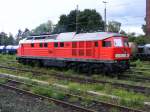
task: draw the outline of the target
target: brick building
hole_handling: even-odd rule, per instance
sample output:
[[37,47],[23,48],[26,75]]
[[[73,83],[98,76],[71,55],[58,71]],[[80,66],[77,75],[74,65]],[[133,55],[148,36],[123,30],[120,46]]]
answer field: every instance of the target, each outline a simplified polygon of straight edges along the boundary
[[150,0],[146,0],[146,18],[147,30],[147,35],[150,35]]

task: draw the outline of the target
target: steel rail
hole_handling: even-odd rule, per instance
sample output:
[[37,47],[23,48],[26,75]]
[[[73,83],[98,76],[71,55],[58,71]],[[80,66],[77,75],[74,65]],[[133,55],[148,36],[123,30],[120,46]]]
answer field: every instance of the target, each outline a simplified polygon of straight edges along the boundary
[[[57,103],[62,102],[60,103],[65,103],[65,105],[67,104],[68,106],[68,104],[72,106],[70,107],[74,107],[80,110],[82,111],[80,112],[96,112],[96,111],[88,109],[78,106],[71,104],[67,102],[67,103],[63,101],[58,100],[51,98],[36,94],[30,92],[14,87],[10,86],[6,84],[0,84],[1,87],[1,85],[7,87],[7,85],[9,89],[13,89],[17,91],[22,92],[28,93],[34,96],[34,95],[40,97],[38,98],[46,99],[50,100],[49,99]],[[95,105],[102,105],[107,107],[108,108],[118,108],[116,109],[122,112],[145,112],[141,110],[138,110],[122,106],[113,104],[112,103],[102,102],[104,101],[91,100],[95,103],[97,104]],[[23,82],[18,81],[10,79],[11,78],[5,78],[3,79],[7,79],[8,82],[11,82],[17,84],[22,84],[31,86],[35,86],[36,85],[27,84]],[[66,95],[79,98],[80,99],[86,99],[85,97],[77,95],[73,95],[73,94],[66,93]]]
[[71,109],[76,110],[80,112],[97,112],[95,111],[81,107],[76,105],[70,104],[70,103],[59,100],[58,100],[44,96],[32,93],[32,92],[27,91],[14,87],[10,86],[6,84],[0,84],[0,86],[5,88],[13,90],[27,95],[41,99],[46,100],[48,100],[50,102],[54,102],[56,104],[61,105],[65,107],[67,106],[68,107],[73,108]]

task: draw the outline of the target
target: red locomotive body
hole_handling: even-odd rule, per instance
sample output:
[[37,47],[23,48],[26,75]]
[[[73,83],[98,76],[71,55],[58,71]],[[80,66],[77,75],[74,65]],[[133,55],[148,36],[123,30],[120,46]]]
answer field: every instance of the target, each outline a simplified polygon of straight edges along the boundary
[[21,62],[25,63],[26,62],[30,62],[37,61],[47,66],[58,66],[72,68],[81,71],[90,71],[88,72],[99,71],[108,72],[108,71],[112,72],[121,71],[129,68],[130,49],[128,45],[128,38],[122,35],[114,33],[101,32],[91,33],[85,33],[77,34],[73,32],[69,33],[63,33],[56,35],[49,35],[31,36],[24,39],[20,41],[18,50],[17,59]]

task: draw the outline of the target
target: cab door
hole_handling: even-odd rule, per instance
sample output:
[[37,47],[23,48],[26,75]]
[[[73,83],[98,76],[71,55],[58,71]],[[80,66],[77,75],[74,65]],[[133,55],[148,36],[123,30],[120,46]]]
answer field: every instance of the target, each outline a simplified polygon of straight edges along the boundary
[[112,60],[113,58],[113,49],[112,42],[112,38],[107,38],[109,39],[102,40],[101,42],[102,46],[101,44],[100,55],[100,59],[103,60]]
[[94,58],[97,59],[99,59],[99,53],[100,49],[99,45],[99,41],[94,41],[93,50],[94,54]]

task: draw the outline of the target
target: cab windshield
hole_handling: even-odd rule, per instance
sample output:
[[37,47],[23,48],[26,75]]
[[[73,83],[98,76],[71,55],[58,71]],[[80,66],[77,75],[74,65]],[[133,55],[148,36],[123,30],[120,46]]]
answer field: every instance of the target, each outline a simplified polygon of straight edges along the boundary
[[114,39],[114,46],[117,47],[123,47],[123,44],[121,38],[117,38],[119,39]]
[[117,47],[124,47],[122,46],[126,47],[129,47],[128,40],[127,38],[115,38],[114,41],[114,46]]

